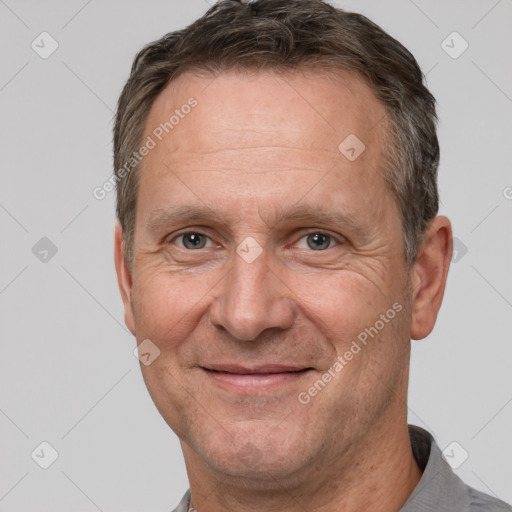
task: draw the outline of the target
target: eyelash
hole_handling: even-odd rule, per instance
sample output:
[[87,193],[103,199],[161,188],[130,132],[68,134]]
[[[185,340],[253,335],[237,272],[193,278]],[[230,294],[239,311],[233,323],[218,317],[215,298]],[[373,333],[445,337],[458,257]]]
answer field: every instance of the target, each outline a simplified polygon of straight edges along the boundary
[[[305,233],[293,244],[295,245],[301,240],[306,237],[313,234],[323,235],[328,237],[338,245],[345,243],[343,237],[339,236],[335,236],[327,232],[316,230],[312,230]],[[211,237],[199,231],[185,231],[173,237],[170,241],[170,244],[174,242],[178,239],[187,235],[195,234],[203,236],[212,241]],[[334,247],[328,247],[327,249],[316,251],[310,249],[311,252],[324,252],[329,249],[331,249]],[[182,249],[192,252],[195,250],[193,249],[188,249],[185,247],[178,246]]]
[[[205,234],[198,231],[187,231],[179,234],[174,237],[170,242],[172,243],[181,238],[187,235],[195,234],[196,235],[200,235],[207,238],[208,240],[212,241],[211,237]],[[179,247],[186,250],[192,251],[191,249],[187,249],[186,247]]]

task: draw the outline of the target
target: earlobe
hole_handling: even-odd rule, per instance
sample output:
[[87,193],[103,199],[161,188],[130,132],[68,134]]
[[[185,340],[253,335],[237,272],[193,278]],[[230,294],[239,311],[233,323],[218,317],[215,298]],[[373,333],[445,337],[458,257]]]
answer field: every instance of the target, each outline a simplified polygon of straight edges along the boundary
[[419,249],[417,258],[412,270],[413,296],[412,309],[411,338],[416,340],[425,338],[433,330],[442,301],[453,249],[452,230],[450,220],[443,216],[439,216],[431,221]]
[[124,249],[124,237],[122,227],[117,219],[115,226],[114,241],[114,253],[115,265],[119,289],[120,291],[124,306],[124,311],[125,323],[131,333],[135,335],[135,323],[131,304],[132,282],[132,277],[125,258]]

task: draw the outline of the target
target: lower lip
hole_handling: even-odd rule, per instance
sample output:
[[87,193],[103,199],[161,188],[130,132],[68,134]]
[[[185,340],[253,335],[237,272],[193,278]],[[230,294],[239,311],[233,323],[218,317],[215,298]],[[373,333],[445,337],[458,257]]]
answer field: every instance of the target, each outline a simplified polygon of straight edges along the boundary
[[204,369],[207,376],[222,387],[235,391],[249,392],[254,391],[263,391],[281,388],[285,385],[296,382],[313,371],[309,369],[296,372],[271,373],[263,374],[235,374]]

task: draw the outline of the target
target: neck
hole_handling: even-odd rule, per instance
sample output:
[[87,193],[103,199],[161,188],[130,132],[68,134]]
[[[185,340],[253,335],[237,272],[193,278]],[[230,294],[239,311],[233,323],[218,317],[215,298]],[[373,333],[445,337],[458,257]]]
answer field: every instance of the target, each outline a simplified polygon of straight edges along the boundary
[[[253,512],[278,510],[284,512],[337,512],[341,510],[348,512],[364,510],[396,511],[405,503],[421,478],[421,472],[413,456],[407,426],[405,410],[398,416],[396,410],[388,412],[375,425],[342,454],[332,454],[305,469],[301,475],[295,475],[287,482],[271,480],[263,491],[261,482],[240,482],[225,474],[220,475],[204,466],[187,444],[182,443],[190,484],[193,509],[199,512]],[[403,402],[399,409],[405,409]]]

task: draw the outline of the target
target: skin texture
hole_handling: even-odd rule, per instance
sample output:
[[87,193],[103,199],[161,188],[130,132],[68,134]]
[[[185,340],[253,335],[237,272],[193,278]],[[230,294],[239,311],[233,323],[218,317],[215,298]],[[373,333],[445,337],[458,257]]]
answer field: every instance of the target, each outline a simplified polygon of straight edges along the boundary
[[[285,73],[225,71],[216,78],[185,73],[165,89],[153,104],[146,126],[146,137],[193,95],[198,105],[145,157],[140,179],[136,217],[134,268],[131,273],[123,257],[123,233],[118,224],[115,233],[115,260],[127,325],[140,343],[148,338],[160,349],[160,355],[150,366],[140,365],[148,390],[162,416],[180,438],[192,493],[192,504],[199,512],[278,510],[282,511],[399,510],[422,477],[411,452],[407,429],[407,391],[410,339],[422,339],[432,331],[442,299],[452,250],[451,225],[446,217],[436,217],[429,226],[413,268],[406,266],[400,213],[383,178],[383,153],[387,131],[386,112],[364,81],[348,73],[335,75],[307,69]],[[250,367],[273,363],[313,368],[295,380],[269,390],[234,391],[218,384],[203,367],[224,362]],[[364,329],[374,325],[397,302],[402,308],[306,405],[297,400],[346,352]],[[337,147],[351,133],[365,143],[365,150],[352,162]],[[235,250],[251,236],[263,250],[250,264]],[[186,248],[183,235],[186,231],[206,235],[204,248]],[[169,211],[179,207],[203,209],[202,216],[180,220]],[[310,249],[308,235],[318,233],[331,236],[323,250]],[[327,214],[343,213],[345,218],[329,220]]]

